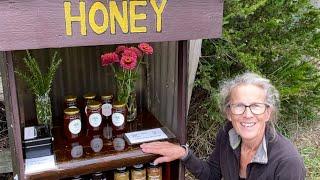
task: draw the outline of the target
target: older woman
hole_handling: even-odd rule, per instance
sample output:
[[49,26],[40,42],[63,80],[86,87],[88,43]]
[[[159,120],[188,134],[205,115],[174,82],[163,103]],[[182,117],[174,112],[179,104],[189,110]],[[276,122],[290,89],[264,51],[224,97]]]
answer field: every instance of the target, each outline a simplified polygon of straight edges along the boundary
[[222,84],[220,93],[221,101],[221,108],[225,116],[228,120],[225,126],[221,128],[216,137],[215,149],[207,161],[203,161],[194,156],[192,152],[185,146],[181,146],[166,142],[157,142],[142,144],[141,147],[144,152],[163,155],[154,161],[156,163],[169,162],[180,158],[187,168],[199,179],[217,179],[234,180],[238,179],[259,180],[270,180],[274,179],[287,180],[295,180],[304,179],[306,173],[302,159],[293,144],[281,134],[275,131],[274,124],[277,118],[277,114],[279,106],[279,93],[268,79],[263,78],[256,74],[252,73],[246,73]]

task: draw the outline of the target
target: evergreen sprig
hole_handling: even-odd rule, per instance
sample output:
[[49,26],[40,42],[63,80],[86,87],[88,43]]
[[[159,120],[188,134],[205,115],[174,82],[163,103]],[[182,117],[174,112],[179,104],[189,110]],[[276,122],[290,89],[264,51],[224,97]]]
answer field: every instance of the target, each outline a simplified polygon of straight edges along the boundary
[[55,52],[51,60],[47,73],[42,73],[40,69],[39,65],[34,57],[33,58],[28,50],[27,51],[27,56],[22,59],[25,61],[23,61],[26,66],[28,70],[28,73],[23,73],[22,71],[18,70],[15,71],[27,84],[31,90],[33,94],[37,96],[41,96],[49,93],[51,89],[52,82],[54,78],[55,73],[58,68],[59,65],[62,61],[62,59],[57,57],[57,52]]

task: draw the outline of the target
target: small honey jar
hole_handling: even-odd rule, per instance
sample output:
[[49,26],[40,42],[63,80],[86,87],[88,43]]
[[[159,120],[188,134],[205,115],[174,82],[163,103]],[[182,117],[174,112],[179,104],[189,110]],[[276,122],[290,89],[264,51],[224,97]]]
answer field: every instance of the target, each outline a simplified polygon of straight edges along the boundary
[[88,103],[87,114],[86,112],[87,118],[87,129],[93,131],[99,131],[102,122],[101,109],[101,103],[97,101],[91,101]]
[[120,167],[122,168],[117,168],[115,172],[114,173],[114,180],[130,180],[129,173],[129,172],[126,167]]
[[137,164],[135,165],[134,165],[132,170],[131,171],[131,180],[146,180],[146,169],[145,169],[143,164]]
[[65,97],[65,99],[64,103],[65,103],[64,105],[65,109],[68,108],[73,107],[78,108],[77,101],[77,97],[73,95],[69,95]]
[[126,120],[127,114],[127,108],[125,103],[123,103],[117,102],[113,104],[112,111],[112,127],[114,132],[117,133],[121,133],[125,131]]
[[79,109],[75,107],[71,107],[64,110],[64,130],[65,134],[68,139],[74,139],[78,138],[81,131],[81,120],[80,111]]

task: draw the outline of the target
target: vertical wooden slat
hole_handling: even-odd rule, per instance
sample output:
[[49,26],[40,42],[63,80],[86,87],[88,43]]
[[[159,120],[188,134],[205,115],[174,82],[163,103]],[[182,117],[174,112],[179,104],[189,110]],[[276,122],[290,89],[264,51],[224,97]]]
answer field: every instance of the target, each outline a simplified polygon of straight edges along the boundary
[[3,85],[4,89],[5,97],[6,115],[8,127],[8,132],[11,150],[13,170],[13,175],[19,177],[19,179],[24,179],[24,166],[21,141],[21,136],[19,118],[18,102],[17,98],[16,89],[16,85],[14,75],[13,60],[13,56],[12,52],[0,52],[0,64],[1,68]]
[[[180,127],[179,129],[178,136],[181,144],[185,144],[187,140],[186,127],[187,106],[187,89],[188,85],[187,81],[188,75],[188,41],[179,41],[178,48],[179,50],[178,55],[179,53],[178,60],[178,100],[177,109],[178,107],[177,119]],[[185,170],[180,161],[179,175],[179,179],[184,179],[185,174]]]

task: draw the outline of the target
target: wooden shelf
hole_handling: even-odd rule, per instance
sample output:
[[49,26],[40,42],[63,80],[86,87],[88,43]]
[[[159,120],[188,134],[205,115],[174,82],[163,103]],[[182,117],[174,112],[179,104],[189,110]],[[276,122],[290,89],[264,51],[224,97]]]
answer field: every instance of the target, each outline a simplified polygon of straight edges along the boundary
[[[153,160],[158,156],[151,154],[143,153],[138,145],[129,146],[123,138],[123,134],[113,135],[113,138],[109,140],[105,138],[103,131],[102,132],[93,134],[89,132],[83,133],[79,141],[69,142],[66,139],[63,134],[63,128],[59,127],[55,127],[53,130],[54,136],[54,147],[53,149],[56,160],[57,169],[49,170],[35,173],[25,174],[26,179],[56,179],[91,173],[101,171],[105,171],[124,166],[131,166],[140,163],[146,163]],[[127,128],[128,132],[139,130],[151,129],[152,128],[162,127],[158,120],[149,112],[146,111],[139,115],[136,121],[127,124]],[[169,140],[173,142],[177,142],[174,138]]]

